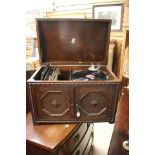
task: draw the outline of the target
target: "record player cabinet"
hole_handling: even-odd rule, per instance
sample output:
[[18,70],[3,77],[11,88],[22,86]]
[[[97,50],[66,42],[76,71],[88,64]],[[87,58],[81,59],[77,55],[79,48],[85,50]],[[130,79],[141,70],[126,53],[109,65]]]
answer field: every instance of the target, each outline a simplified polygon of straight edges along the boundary
[[[120,80],[115,76],[113,72],[109,70],[107,66],[109,42],[110,36],[111,20],[87,19],[40,19],[36,19],[37,28],[38,44],[41,67],[36,71],[28,81],[29,89],[29,95],[31,103],[31,108],[34,124],[58,123],[89,122],[107,122],[114,123],[120,87]],[[73,80],[72,77],[73,71],[80,70],[87,70],[93,62],[96,67],[99,63],[102,72],[106,73],[107,80],[93,80],[87,81]],[[52,67],[55,66],[59,67],[62,76],[56,80],[51,81],[49,80],[40,80],[41,74],[47,64]]]

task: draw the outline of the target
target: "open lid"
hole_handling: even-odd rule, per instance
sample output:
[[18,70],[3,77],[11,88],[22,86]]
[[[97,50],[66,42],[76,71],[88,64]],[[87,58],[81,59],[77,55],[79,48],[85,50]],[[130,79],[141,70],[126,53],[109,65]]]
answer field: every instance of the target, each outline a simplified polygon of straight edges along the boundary
[[111,24],[111,20],[105,19],[60,19],[42,18],[38,18],[37,20],[36,18],[38,44],[40,59],[40,63],[64,64],[89,64],[91,63],[102,64],[106,65],[108,60],[108,53],[110,36]]

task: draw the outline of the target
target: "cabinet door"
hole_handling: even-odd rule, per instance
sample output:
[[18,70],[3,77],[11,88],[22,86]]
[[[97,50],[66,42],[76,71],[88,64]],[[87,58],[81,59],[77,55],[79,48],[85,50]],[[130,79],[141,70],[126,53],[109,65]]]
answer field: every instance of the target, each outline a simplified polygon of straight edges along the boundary
[[34,85],[32,88],[32,92],[33,104],[32,104],[34,111],[35,116],[35,120],[40,121],[38,122],[44,121],[44,124],[47,120],[47,124],[49,122],[59,121],[70,120],[74,119],[74,87],[65,85],[61,85],[47,84],[42,84],[40,85]]
[[112,85],[101,85],[97,86],[89,85],[83,85],[75,88],[75,98],[76,110],[75,114],[77,118],[77,120],[91,121],[99,122],[102,121],[109,121],[111,116],[112,111],[114,104],[113,106],[114,90],[114,86]]

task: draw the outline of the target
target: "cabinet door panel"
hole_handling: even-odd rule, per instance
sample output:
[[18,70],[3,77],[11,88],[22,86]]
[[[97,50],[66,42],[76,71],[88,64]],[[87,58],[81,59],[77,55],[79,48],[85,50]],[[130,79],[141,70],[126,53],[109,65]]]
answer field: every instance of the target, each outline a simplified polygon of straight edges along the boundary
[[75,113],[78,120],[82,120],[97,121],[104,121],[108,120],[110,115],[109,114],[112,105],[113,97],[113,91],[114,87],[112,86],[107,85],[95,86],[87,85],[89,86],[82,86],[76,87],[75,92],[75,93],[76,113]]
[[36,109],[35,115],[37,112],[37,116],[36,117],[40,120],[48,120],[46,121],[55,120],[63,120],[70,119],[74,119],[74,92],[74,88],[70,86],[58,86],[54,85],[50,84],[52,85],[42,85],[34,86],[32,87],[33,95],[33,101],[37,102],[33,104],[37,110]]

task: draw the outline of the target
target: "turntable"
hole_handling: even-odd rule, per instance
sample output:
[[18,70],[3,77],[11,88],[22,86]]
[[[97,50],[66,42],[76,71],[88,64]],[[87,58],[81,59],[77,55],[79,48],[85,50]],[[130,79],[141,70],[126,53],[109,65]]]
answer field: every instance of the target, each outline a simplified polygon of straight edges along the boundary
[[108,79],[108,75],[106,75],[106,73],[101,71],[100,68],[102,66],[99,66],[95,68],[93,64],[87,69],[89,70],[81,70],[73,71],[72,79],[76,81],[77,80],[85,81],[92,80],[106,80]]
[[38,47],[40,62],[41,66],[32,76],[28,81],[29,89],[29,96],[31,103],[31,110],[34,124],[63,123],[95,122],[107,122],[114,123],[120,88],[120,81],[107,66],[111,24],[111,20],[107,19],[58,19],[42,18],[40,19],[36,19],[37,31]]

